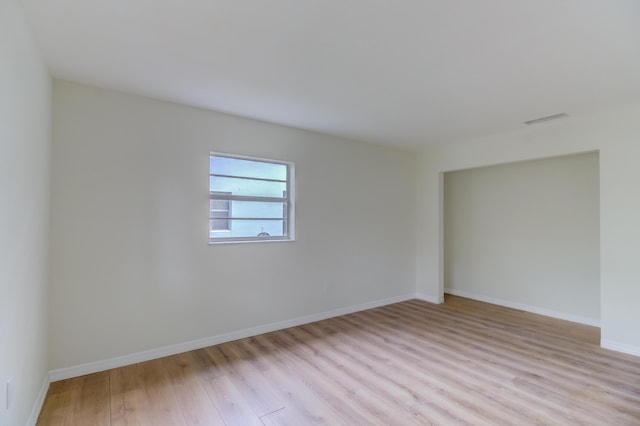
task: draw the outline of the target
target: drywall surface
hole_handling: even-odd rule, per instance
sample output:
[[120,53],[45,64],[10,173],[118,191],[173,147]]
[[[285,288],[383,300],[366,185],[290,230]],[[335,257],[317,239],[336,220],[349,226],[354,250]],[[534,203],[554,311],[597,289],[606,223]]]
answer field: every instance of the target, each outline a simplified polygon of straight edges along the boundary
[[[51,78],[32,39],[18,0],[0,1],[0,412],[0,425],[26,425],[47,375],[47,350],[49,199],[49,181],[51,137]],[[9,410],[6,409],[6,381],[13,377]]]
[[444,179],[444,291],[489,297],[557,312],[572,318],[598,324],[600,318],[599,199],[599,170],[597,153],[588,153],[464,170],[446,173]]
[[418,229],[416,274],[418,292],[437,298],[442,294],[444,274],[442,174],[449,171],[598,150],[600,158],[600,276],[601,299],[600,310],[602,344],[640,354],[640,314],[636,301],[640,299],[640,263],[637,258],[640,242],[640,169],[636,164],[640,154],[640,104],[635,103],[601,113],[565,119],[509,133],[459,142],[454,144],[426,149],[423,153],[419,170]]
[[[54,81],[54,135],[52,225],[51,369],[57,369],[101,360],[326,311],[415,292],[415,155],[408,152],[351,141],[217,113],[60,81]],[[208,245],[208,180],[210,151],[295,161],[296,241]]]

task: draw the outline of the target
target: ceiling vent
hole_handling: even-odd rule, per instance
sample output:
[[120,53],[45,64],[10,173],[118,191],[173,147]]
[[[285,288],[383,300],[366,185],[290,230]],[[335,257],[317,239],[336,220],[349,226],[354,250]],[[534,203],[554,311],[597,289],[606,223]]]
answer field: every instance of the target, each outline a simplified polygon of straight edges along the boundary
[[564,113],[561,113],[557,114],[543,117],[528,121],[523,122],[528,125],[533,125],[549,121],[568,117],[568,114]]

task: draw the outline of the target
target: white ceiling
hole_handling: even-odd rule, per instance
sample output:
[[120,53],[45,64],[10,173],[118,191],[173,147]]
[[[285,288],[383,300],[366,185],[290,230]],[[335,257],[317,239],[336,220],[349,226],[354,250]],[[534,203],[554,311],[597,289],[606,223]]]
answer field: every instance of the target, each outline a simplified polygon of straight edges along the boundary
[[124,91],[365,141],[412,148],[525,127],[521,122],[561,112],[577,115],[640,99],[640,0],[22,0],[29,20],[54,77]]

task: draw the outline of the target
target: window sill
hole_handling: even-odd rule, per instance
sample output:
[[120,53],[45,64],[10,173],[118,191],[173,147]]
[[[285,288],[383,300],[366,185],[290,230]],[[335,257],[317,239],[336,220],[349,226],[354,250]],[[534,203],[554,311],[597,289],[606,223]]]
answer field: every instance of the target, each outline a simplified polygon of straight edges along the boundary
[[292,242],[297,241],[293,238],[279,239],[254,239],[232,240],[210,241],[209,240],[208,245],[214,245],[233,244],[256,243],[263,243],[286,242]]

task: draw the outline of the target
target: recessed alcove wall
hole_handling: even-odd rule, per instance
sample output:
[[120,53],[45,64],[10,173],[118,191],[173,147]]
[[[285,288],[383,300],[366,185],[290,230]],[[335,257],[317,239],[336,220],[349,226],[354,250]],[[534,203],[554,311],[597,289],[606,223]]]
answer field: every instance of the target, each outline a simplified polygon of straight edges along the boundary
[[585,153],[448,172],[444,174],[444,291],[514,306],[588,324],[599,325],[600,312],[599,205],[599,156],[597,152]]

